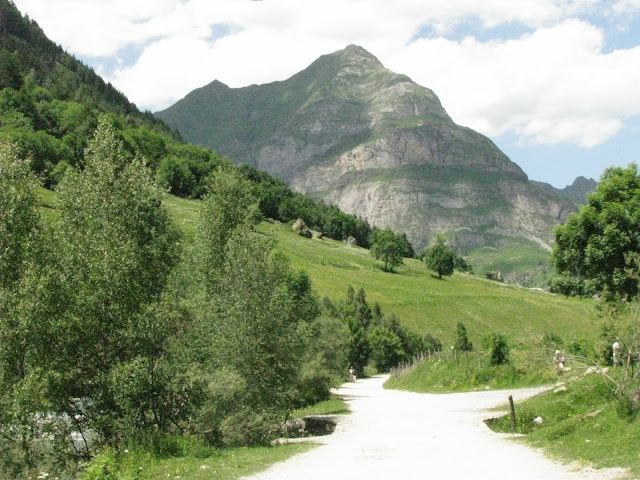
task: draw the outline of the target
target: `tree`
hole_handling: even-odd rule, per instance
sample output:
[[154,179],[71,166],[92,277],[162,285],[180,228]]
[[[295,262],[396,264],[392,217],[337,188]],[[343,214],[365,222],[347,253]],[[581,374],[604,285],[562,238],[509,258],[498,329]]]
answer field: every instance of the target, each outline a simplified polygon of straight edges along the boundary
[[426,265],[429,269],[438,273],[438,278],[442,279],[442,276],[448,276],[453,275],[455,255],[448,246],[445,245],[441,237],[438,237],[435,244],[425,252],[424,261]]
[[375,258],[384,262],[384,271],[393,271],[395,267],[399,266],[403,264],[403,256],[406,251],[406,246],[402,240],[402,238],[389,228],[383,230],[375,229],[372,235],[370,254]]
[[495,366],[507,364],[510,362],[510,348],[506,336],[501,333],[491,333],[485,340],[486,347],[489,351],[489,362],[491,366]]
[[456,336],[454,348],[457,350],[466,352],[473,351],[473,344],[469,341],[466,328],[462,322],[458,322],[456,328]]
[[20,158],[14,145],[0,141],[0,449],[3,453],[3,460],[0,465],[0,477],[23,476],[18,474],[21,468],[35,466],[44,452],[35,445],[43,437],[54,422],[47,415],[50,409],[46,393],[47,380],[42,374],[47,363],[41,360],[41,352],[51,344],[51,338],[46,333],[47,307],[47,260],[50,256],[46,249],[45,237],[37,208],[36,189],[38,182],[30,170],[29,160]]
[[224,263],[225,249],[229,239],[237,229],[241,228],[252,232],[260,218],[260,214],[257,197],[254,193],[252,184],[231,168],[224,168],[219,170],[212,175],[208,187],[208,192],[203,201],[197,239],[200,254],[203,255],[202,263],[206,276],[210,291],[214,291],[218,288],[215,282],[216,274]]
[[604,172],[596,189],[587,199],[587,203],[563,225],[556,228],[555,233],[556,245],[552,254],[552,259],[557,275],[552,284],[553,290],[569,295],[590,295],[599,294],[610,300],[619,299],[630,299],[638,294],[638,280],[631,273],[640,271],[636,256],[640,251],[640,177],[636,164],[631,164],[627,168],[611,167]]
[[[60,220],[56,226],[57,270],[61,293],[57,301],[62,310],[50,323],[51,337],[56,339],[50,346],[49,367],[54,373],[50,379],[59,411],[67,413],[70,418],[82,418],[108,442],[118,435],[118,419],[122,417],[123,401],[132,393],[121,390],[129,387],[117,378],[133,378],[143,384],[154,378],[154,360],[161,355],[168,333],[167,326],[152,312],[160,300],[171,272],[179,260],[178,233],[162,203],[163,193],[156,183],[151,171],[140,158],[129,160],[112,126],[103,118],[85,152],[85,168],[81,171],[69,170],[59,187],[59,204]],[[139,426],[150,427],[158,422],[150,413],[148,402],[138,404],[139,410],[127,420],[138,418],[146,419]],[[84,415],[78,415],[79,398],[88,399],[83,404]]]
[[358,319],[352,316],[346,318],[347,325],[350,332],[350,340],[348,354],[348,358],[350,365],[356,369],[358,376],[362,376],[364,373],[364,368],[369,362],[371,355],[371,347],[368,336],[367,330]]
[[372,329],[369,337],[372,351],[371,358],[379,371],[389,371],[390,368],[397,365],[406,358],[406,354],[402,347],[401,341],[397,334],[387,328],[377,326]]
[[423,349],[432,352],[438,352],[442,351],[442,342],[438,338],[431,335],[431,334],[427,333],[423,339]]

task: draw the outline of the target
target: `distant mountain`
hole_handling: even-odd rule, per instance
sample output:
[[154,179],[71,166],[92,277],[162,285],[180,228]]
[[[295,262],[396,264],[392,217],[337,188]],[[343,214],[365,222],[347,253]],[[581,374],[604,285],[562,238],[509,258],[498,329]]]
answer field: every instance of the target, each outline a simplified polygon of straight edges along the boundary
[[588,179],[582,176],[578,176],[574,181],[572,185],[569,185],[561,189],[556,188],[547,183],[533,181],[533,182],[547,189],[555,192],[562,197],[570,200],[579,205],[585,205],[587,195],[595,190],[598,184],[598,182],[590,178]]
[[447,114],[434,92],[388,70],[370,52],[351,44],[344,49],[321,57],[304,70],[284,81],[233,89],[217,81],[195,90],[171,107],[155,114],[189,141],[211,147],[236,163],[248,163],[284,179],[295,189],[339,206],[342,210],[362,217],[374,225],[406,232],[416,249],[424,248],[438,233],[448,233],[452,243],[462,251],[484,245],[497,245],[504,236],[528,239],[548,249],[552,238],[552,228],[575,210],[574,204],[546,188],[529,181],[524,172],[495,146],[491,140],[470,129],[456,125]]

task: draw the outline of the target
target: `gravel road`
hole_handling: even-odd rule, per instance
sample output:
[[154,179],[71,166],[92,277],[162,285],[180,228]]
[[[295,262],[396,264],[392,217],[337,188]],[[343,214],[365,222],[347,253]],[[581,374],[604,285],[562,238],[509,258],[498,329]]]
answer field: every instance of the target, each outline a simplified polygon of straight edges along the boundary
[[619,469],[597,470],[555,463],[536,451],[509,439],[510,435],[494,433],[484,425],[483,419],[497,415],[486,410],[506,403],[509,395],[513,395],[515,403],[537,393],[541,389],[528,389],[508,391],[491,391],[455,394],[419,394],[383,389],[382,385],[387,377],[382,376],[346,384],[336,391],[350,404],[352,414],[341,418],[334,434],[316,439],[323,444],[314,450],[298,455],[248,479],[255,480],[333,480],[337,479],[396,480],[428,479],[432,478],[490,480],[511,478],[521,480],[611,480],[622,477],[623,471]]

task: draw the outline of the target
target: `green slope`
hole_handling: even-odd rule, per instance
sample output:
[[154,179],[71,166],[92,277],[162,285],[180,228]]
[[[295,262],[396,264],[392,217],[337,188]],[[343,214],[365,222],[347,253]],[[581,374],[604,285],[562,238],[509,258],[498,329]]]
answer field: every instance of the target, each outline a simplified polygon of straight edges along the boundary
[[348,285],[352,285],[355,289],[364,288],[371,303],[377,301],[386,313],[395,313],[405,325],[422,334],[430,333],[439,337],[446,343],[453,339],[455,326],[459,321],[465,324],[473,340],[489,332],[501,331],[520,344],[527,345],[537,336],[552,332],[561,336],[592,336],[595,332],[595,301],[574,299],[487,280],[478,276],[457,273],[443,280],[438,280],[418,260],[406,259],[396,274],[383,272],[367,250],[328,239],[307,239],[299,236],[287,225],[262,224],[261,230],[276,234],[279,240],[278,248],[290,258],[293,266],[307,271],[318,294],[335,299],[344,298]]
[[[553,333],[562,337],[595,337],[596,302],[592,300],[570,298],[487,280],[481,276],[457,273],[440,281],[417,260],[407,259],[396,273],[383,272],[379,263],[374,260],[366,249],[348,246],[343,242],[327,239],[307,239],[296,234],[289,225],[265,222],[260,225],[260,231],[277,236],[279,250],[290,258],[292,266],[307,272],[319,297],[327,296],[333,300],[344,299],[349,284],[356,289],[365,288],[369,303],[378,302],[386,314],[395,313],[403,324],[421,334],[430,333],[440,338],[446,344],[453,341],[455,327],[458,321],[465,323],[472,341],[478,341],[485,333],[501,331],[524,349],[544,333]],[[195,234],[200,202],[167,195],[165,202],[174,220],[184,233],[187,240],[192,239]],[[49,218],[55,216],[55,193],[41,188],[40,195],[43,213]]]

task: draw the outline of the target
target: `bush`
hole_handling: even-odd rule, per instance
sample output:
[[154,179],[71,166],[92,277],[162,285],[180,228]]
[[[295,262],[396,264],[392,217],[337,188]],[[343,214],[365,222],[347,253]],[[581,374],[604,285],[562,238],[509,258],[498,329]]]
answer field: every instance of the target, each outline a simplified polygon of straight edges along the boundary
[[275,417],[267,413],[261,413],[255,412],[245,407],[236,413],[224,419],[221,424],[220,429],[223,439],[224,444],[228,446],[246,446],[267,445],[269,444],[277,422]]
[[485,343],[489,351],[489,361],[490,365],[494,366],[508,364],[510,361],[510,348],[507,341],[506,336],[500,333],[493,333],[486,339]]
[[330,399],[330,389],[333,382],[332,376],[319,358],[303,366],[298,382],[294,390],[294,396],[293,407],[299,408]]
[[423,346],[424,350],[432,352],[438,352],[442,351],[442,342],[438,338],[431,335],[431,334],[427,333],[424,337],[423,342]]
[[94,456],[90,463],[86,467],[82,475],[81,480],[121,480],[121,477],[118,473],[117,461],[115,452],[110,448],[106,448]]
[[405,357],[405,352],[402,347],[400,339],[393,331],[383,327],[374,327],[370,335],[370,341],[372,353],[371,357],[378,371],[389,371],[391,367],[395,366],[401,362]]

